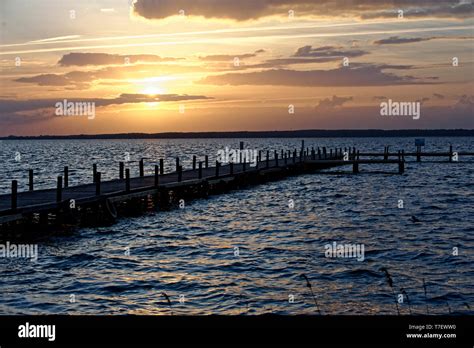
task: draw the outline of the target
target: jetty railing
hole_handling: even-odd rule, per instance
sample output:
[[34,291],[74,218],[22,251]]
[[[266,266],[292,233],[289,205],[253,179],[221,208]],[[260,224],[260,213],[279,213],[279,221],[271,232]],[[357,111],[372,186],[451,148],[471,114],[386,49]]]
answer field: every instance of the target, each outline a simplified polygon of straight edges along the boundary
[[[125,162],[119,162],[118,178],[104,182],[95,162],[92,166],[92,183],[73,186],[69,185],[69,166],[65,166],[62,175],[57,177],[56,188],[35,190],[33,169],[28,170],[28,191],[18,192],[18,180],[12,181],[10,194],[0,195],[0,224],[13,222],[31,218],[32,214],[50,213],[65,214],[78,207],[95,207],[113,202],[118,203],[133,199],[141,199],[153,194],[156,205],[167,206],[175,197],[184,196],[191,198],[225,191],[243,186],[310,172],[316,172],[326,169],[348,165],[352,166],[352,173],[356,174],[360,172],[360,165],[379,164],[387,165],[394,164],[398,166],[398,174],[403,174],[405,170],[405,157],[415,156],[419,162],[422,157],[446,157],[450,163],[459,156],[474,156],[472,152],[454,152],[451,145],[448,152],[406,152],[402,150],[390,153],[386,146],[383,153],[369,152],[361,152],[354,147],[350,147],[329,149],[325,147],[306,147],[303,140],[300,149],[273,151],[267,150],[264,156],[260,150],[253,167],[246,158],[239,158],[236,163],[223,163],[216,161],[215,166],[209,167],[209,156],[204,156],[204,160],[198,160],[197,156],[192,156],[192,165],[190,169],[184,169],[179,157],[175,157],[175,172],[164,173],[164,159],[160,158],[153,165],[153,175],[145,175],[145,157],[138,160],[139,176],[132,178],[130,174],[130,168],[125,168]],[[243,150],[243,141],[239,146]]]

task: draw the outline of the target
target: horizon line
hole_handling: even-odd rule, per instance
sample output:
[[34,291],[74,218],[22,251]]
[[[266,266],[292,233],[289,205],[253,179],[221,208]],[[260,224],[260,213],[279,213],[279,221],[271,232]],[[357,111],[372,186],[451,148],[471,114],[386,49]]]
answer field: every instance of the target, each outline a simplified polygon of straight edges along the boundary
[[275,130],[253,131],[227,131],[173,132],[147,133],[138,132],[124,133],[81,134],[55,135],[15,135],[1,136],[0,140],[27,140],[35,139],[39,140],[86,139],[182,139],[205,138],[270,138],[293,137],[301,138],[310,137],[404,137],[425,136],[429,137],[438,136],[474,136],[474,129],[456,128],[458,129],[355,129],[338,129],[334,130],[326,129]]

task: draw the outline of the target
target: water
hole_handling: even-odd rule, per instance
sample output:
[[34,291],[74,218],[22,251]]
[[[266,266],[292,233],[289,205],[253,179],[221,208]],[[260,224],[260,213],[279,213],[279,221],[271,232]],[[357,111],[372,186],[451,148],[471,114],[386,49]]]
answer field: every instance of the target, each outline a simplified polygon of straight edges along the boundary
[[[426,313],[426,304],[430,313],[474,313],[474,158],[461,157],[459,163],[407,162],[405,175],[369,174],[363,170],[398,171],[397,165],[378,167],[361,165],[361,174],[304,175],[186,203],[186,209],[152,213],[135,218],[123,218],[111,227],[77,229],[73,234],[49,237],[40,241],[38,262],[23,259],[0,259],[0,314],[171,314],[163,292],[171,298],[173,314],[316,314],[317,309],[302,274],[308,275],[322,314],[396,314],[395,299],[402,287],[409,296],[410,309],[406,299],[400,306],[401,314]],[[33,167],[37,175],[37,187],[54,187],[55,178],[66,164],[70,166],[70,183],[91,182],[91,163],[96,162],[106,178],[117,177],[118,163],[128,152],[132,161],[137,161],[145,152],[149,171],[157,158],[166,157],[169,170],[174,166],[174,157],[177,153],[188,168],[193,155],[215,154],[226,146],[238,149],[239,139],[188,140],[132,140],[2,141],[1,145],[0,191],[7,192],[12,178],[20,180],[20,188],[25,189],[27,169]],[[305,139],[308,146],[355,146],[360,149],[382,151],[384,145],[391,145],[391,149],[413,149],[413,138],[382,138],[334,139]],[[360,262],[353,258],[326,258],[324,245],[334,242],[364,244],[365,260]],[[458,151],[474,151],[473,138],[427,138],[426,151],[446,151],[451,143]],[[292,149],[300,146],[300,139],[246,139],[246,146],[258,149]],[[381,270],[385,266],[393,278],[393,294]],[[404,210],[397,207],[398,199],[404,200]],[[132,173],[138,174],[138,164],[133,162]],[[427,286],[427,301],[423,291],[423,277]],[[458,247],[459,255],[453,257],[453,247]],[[411,222],[412,214],[419,219],[419,223]],[[294,209],[289,208],[289,199],[294,201]],[[14,161],[18,151],[22,159]],[[289,303],[290,295],[294,296],[294,303]],[[124,254],[129,247],[130,257]]]

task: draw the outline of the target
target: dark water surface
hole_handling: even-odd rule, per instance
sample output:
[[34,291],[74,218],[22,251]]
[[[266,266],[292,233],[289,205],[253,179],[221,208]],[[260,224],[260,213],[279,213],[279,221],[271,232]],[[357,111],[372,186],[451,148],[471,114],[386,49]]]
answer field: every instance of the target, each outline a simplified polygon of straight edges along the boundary
[[[137,218],[123,218],[110,227],[80,229],[69,235],[52,237],[40,242],[38,261],[0,258],[0,314],[170,314],[163,291],[171,298],[173,314],[315,314],[316,310],[311,294],[300,274],[307,274],[323,314],[396,314],[395,299],[380,268],[387,267],[393,279],[395,296],[403,288],[409,296],[411,310],[416,313],[438,313],[460,312],[474,314],[474,158],[461,158],[458,163],[436,162],[444,159],[427,159],[420,163],[407,162],[405,175],[369,174],[363,170],[398,170],[394,164],[392,168],[361,165],[361,175],[342,174],[320,174],[304,175],[187,203],[184,209],[146,214]],[[214,155],[226,146],[238,149],[239,139],[193,139],[187,140],[107,140],[4,141],[0,143],[0,192],[8,192],[12,179],[19,179],[20,190],[26,190],[28,168],[35,168],[37,188],[54,187],[55,178],[66,164],[70,167],[70,185],[91,181],[92,163],[97,163],[105,181],[118,175],[118,162],[130,155],[132,174],[137,176],[139,157],[148,157],[148,172],[159,157],[167,158],[168,171],[174,166],[174,156],[179,155],[185,167],[190,167],[192,155]],[[332,139],[306,139],[307,146],[355,146],[361,150],[383,151],[383,145],[390,145],[393,150],[414,148],[413,138]],[[353,258],[326,258],[324,245],[334,242],[365,245],[365,260],[361,262]],[[427,138],[426,151],[447,151],[450,143],[459,151],[474,151],[474,138]],[[301,145],[299,139],[246,139],[246,147],[258,149],[292,149]],[[403,314],[409,314],[408,302],[399,305]],[[404,210],[396,207],[399,199],[404,201]],[[427,286],[427,301],[423,291],[423,277]],[[458,247],[459,255],[453,256],[453,247]],[[419,219],[419,223],[411,222],[412,214]],[[294,295],[294,303],[289,303],[289,295]],[[294,201],[294,208],[289,207],[289,199]],[[127,247],[131,256],[124,255]]]

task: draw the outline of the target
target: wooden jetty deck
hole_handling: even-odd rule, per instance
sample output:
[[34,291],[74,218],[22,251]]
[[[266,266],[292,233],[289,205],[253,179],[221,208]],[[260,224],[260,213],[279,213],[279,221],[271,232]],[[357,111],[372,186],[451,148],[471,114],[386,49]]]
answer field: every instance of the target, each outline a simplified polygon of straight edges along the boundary
[[[224,192],[251,184],[256,184],[289,176],[312,172],[335,167],[351,165],[353,173],[359,173],[359,165],[374,164],[394,164],[398,166],[396,173],[403,174],[405,169],[405,156],[411,155],[399,150],[396,154],[388,154],[388,147],[382,153],[362,153],[354,148],[344,149],[304,148],[304,141],[300,150],[287,151],[258,152],[256,166],[252,166],[248,163],[238,163],[220,164],[217,160],[214,166],[209,166],[208,156],[200,163],[194,155],[192,169],[184,170],[176,157],[176,171],[169,173],[163,173],[164,164],[163,159],[159,159],[159,165],[154,165],[154,175],[144,176],[144,160],[139,161],[140,176],[131,178],[129,169],[125,169],[125,163],[119,162],[119,179],[101,182],[101,174],[93,164],[93,183],[68,187],[69,168],[65,166],[63,176],[58,176],[56,188],[50,189],[34,190],[33,171],[29,171],[29,191],[18,192],[18,183],[12,180],[12,193],[0,195],[0,231],[26,225],[48,225],[52,221],[58,224],[99,223],[113,221],[119,215],[126,215],[132,211],[142,211],[150,207],[166,209],[182,199],[187,200]],[[439,154],[432,153],[421,156],[448,156],[445,153]],[[369,159],[360,157],[380,157],[384,159]],[[448,154],[451,161],[452,152],[451,148]],[[464,155],[474,155],[469,153],[460,153]],[[395,155],[396,159],[388,158]]]

